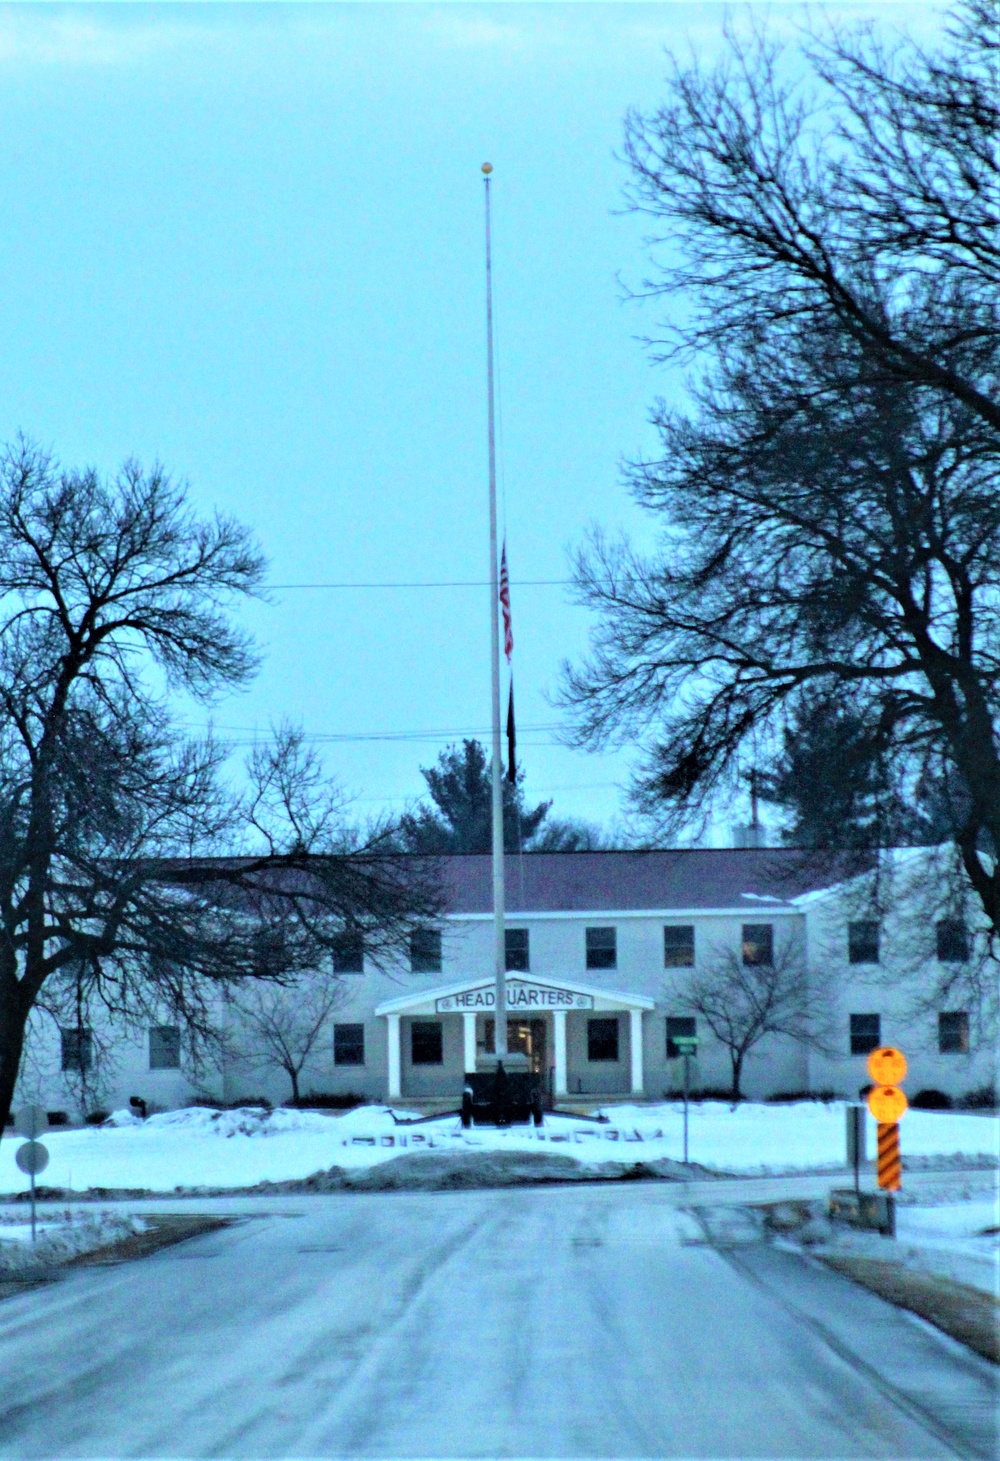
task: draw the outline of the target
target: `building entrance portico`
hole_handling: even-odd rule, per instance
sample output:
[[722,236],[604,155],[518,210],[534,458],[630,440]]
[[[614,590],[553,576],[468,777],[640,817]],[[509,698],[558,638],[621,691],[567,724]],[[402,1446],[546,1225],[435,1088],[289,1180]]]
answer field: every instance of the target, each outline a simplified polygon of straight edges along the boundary
[[[524,1051],[556,1099],[574,1094],[643,1094],[643,1013],[654,1010],[654,1002],[646,996],[560,980],[513,974],[507,981],[508,1048]],[[493,1049],[495,993],[492,978],[480,975],[443,987],[422,990],[379,1004],[374,1013],[387,1019],[387,1093],[390,1101],[404,1097],[459,1097],[464,1074],[475,1072],[477,1056]]]

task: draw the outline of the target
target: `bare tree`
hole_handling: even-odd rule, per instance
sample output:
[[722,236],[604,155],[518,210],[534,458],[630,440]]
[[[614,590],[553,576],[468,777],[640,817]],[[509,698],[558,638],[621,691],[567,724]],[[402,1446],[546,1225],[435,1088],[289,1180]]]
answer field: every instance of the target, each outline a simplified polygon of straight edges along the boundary
[[317,975],[287,986],[264,983],[243,986],[234,993],[229,1003],[235,1022],[227,1031],[227,1054],[252,1068],[263,1069],[277,1067],[286,1073],[291,1083],[293,1104],[297,1105],[301,1099],[300,1078],[303,1070],[323,1036],[328,1033],[331,1016],[343,1002],[344,992],[342,982],[334,975]]
[[785,1036],[814,1048],[826,1049],[826,1034],[823,1024],[823,1007],[810,988],[801,949],[790,939],[778,943],[769,958],[747,963],[745,951],[722,947],[712,950],[686,980],[670,991],[672,999],[703,1019],[716,1039],[726,1047],[731,1063],[732,1100],[742,1100],[741,1081],[744,1063],[749,1052],[768,1036]]
[[749,760],[765,770],[780,756],[782,735],[817,699],[849,712],[905,803],[928,778],[947,790],[949,830],[995,936],[1000,933],[1000,451],[1000,284],[995,18],[988,4],[965,0],[939,57],[908,43],[887,54],[868,33],[816,36],[805,45],[813,92],[763,34],[744,44],[730,32],[728,58],[712,73],[674,63],[668,103],[652,116],[630,115],[625,134],[632,204],[658,222],[652,244],[679,248],[647,283],[649,292],[677,300],[658,356],[695,363],[689,413],[658,405],[653,415],[663,450],[629,469],[631,490],[660,530],[659,548],[648,557],[596,535],[576,563],[579,598],[600,614],[589,660],[566,671],[563,700],[576,712],[576,743],[592,747],[638,739],[644,749],[635,786],[636,804],[673,833],[733,795]]
[[55,1011],[71,1001],[81,1023],[98,1007],[127,1027],[168,1017],[186,1028],[191,1045],[212,1038],[221,990],[251,978],[286,981],[314,968],[347,928],[363,934],[376,965],[405,944],[413,927],[433,919],[442,908],[437,871],[431,862],[397,855],[391,827],[351,828],[300,734],[284,729],[250,759],[246,790],[233,789],[226,776],[227,749],[212,738],[194,739],[180,730],[178,696],[204,704],[247,683],[256,668],[254,648],[229,615],[235,601],[262,592],[264,561],[244,528],[226,517],[201,522],[188,507],[184,488],[131,462],[109,481],[92,472],[64,472],[23,440],[0,460],[0,1128],[10,1108],[31,1010],[43,1003]]

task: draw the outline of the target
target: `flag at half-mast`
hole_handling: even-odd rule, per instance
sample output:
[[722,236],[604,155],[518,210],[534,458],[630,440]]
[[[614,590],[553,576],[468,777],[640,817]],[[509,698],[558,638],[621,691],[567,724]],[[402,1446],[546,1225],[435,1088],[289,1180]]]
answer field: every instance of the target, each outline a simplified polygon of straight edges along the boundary
[[[502,613],[504,634],[504,650],[509,665],[511,662],[513,643],[510,601],[510,587],[505,540],[502,549],[500,572],[499,596]],[[511,674],[507,719],[508,760],[507,779],[511,784],[516,784],[516,761],[515,748],[516,744],[513,695],[513,678]]]

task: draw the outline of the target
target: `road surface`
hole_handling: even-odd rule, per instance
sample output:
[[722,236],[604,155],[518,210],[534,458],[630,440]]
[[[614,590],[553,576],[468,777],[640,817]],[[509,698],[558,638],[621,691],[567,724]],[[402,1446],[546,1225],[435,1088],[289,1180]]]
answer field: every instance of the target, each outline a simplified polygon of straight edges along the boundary
[[542,1457],[855,1458],[992,1457],[997,1453],[995,1369],[937,1333],[807,1259],[756,1243],[716,1250],[668,1184],[636,1183],[453,1193],[390,1193],[287,1199],[283,1206],[134,1263],[85,1270],[0,1304],[0,1454],[4,1457]]

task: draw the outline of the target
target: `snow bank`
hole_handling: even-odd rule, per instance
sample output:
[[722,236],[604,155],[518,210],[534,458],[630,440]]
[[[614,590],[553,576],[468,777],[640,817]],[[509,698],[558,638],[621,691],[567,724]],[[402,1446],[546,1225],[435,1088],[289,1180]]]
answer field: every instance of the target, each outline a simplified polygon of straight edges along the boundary
[[[236,1188],[300,1180],[335,1167],[345,1171],[371,1167],[413,1152],[480,1151],[556,1153],[610,1175],[622,1165],[678,1162],[683,1154],[681,1103],[607,1106],[605,1124],[558,1116],[547,1118],[543,1127],[464,1131],[456,1118],[406,1125],[406,1112],[367,1105],[342,1113],[248,1107],[224,1112],[198,1106],[140,1120],[120,1112],[102,1126],[49,1132],[43,1138],[52,1159],[41,1180],[49,1187],[78,1191],[90,1189],[168,1191],[191,1188]],[[717,1172],[767,1174],[843,1167],[845,1157],[844,1103],[741,1104],[734,1109],[718,1101],[690,1106],[689,1156],[692,1163]],[[911,1112],[905,1117],[902,1130],[903,1157],[939,1163],[997,1160],[999,1128],[996,1119],[968,1113]],[[13,1161],[20,1138],[0,1141],[0,1192],[24,1192],[26,1180]],[[875,1155],[875,1123],[868,1123],[868,1153]]]
[[52,1211],[46,1211],[46,1222],[37,1226],[37,1241],[32,1244],[30,1220],[0,1226],[0,1278],[27,1276],[37,1269],[44,1269],[84,1253],[107,1246],[133,1234],[146,1231],[147,1223],[140,1217],[114,1212],[75,1213],[67,1210],[53,1220]]

